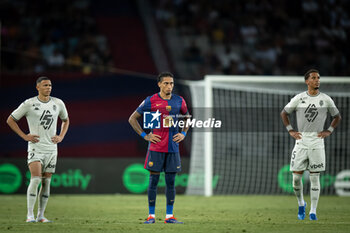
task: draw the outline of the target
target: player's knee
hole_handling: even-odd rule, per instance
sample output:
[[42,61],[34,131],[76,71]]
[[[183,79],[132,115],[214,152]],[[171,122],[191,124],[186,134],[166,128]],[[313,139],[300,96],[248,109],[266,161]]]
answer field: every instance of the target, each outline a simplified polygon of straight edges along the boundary
[[311,189],[315,189],[312,191],[318,191],[320,186],[320,180],[319,182],[320,174],[321,173],[310,173],[310,177],[309,175],[310,179]]
[[31,184],[36,186],[39,185],[41,181],[41,177],[37,176],[33,176],[32,178],[31,176],[30,183]]
[[47,178],[51,179],[52,175],[52,173],[49,173],[45,172],[44,174],[43,172],[43,178]]
[[175,181],[176,173],[166,173],[165,176],[166,184],[168,188],[172,188],[175,187]]
[[41,177],[35,176],[31,178],[30,181],[28,188],[28,193],[32,196],[36,196],[36,195],[38,188],[39,185],[41,181]]
[[48,198],[50,194],[50,188],[51,178],[46,178],[42,179],[43,194],[44,192],[43,198],[44,196],[47,197]]
[[300,190],[302,182],[302,174],[294,173],[293,174],[293,186],[294,190]]
[[154,190],[152,189],[156,189],[158,184],[160,175],[158,174],[153,174],[151,173],[149,181],[149,189]]

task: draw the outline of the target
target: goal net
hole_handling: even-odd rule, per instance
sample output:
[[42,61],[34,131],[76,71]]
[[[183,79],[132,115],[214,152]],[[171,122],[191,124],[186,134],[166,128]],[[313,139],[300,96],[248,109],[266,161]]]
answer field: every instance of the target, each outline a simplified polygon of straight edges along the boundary
[[[206,76],[203,81],[187,81],[191,93],[193,118],[204,119],[211,117],[222,121],[222,127],[218,129],[192,129],[192,142],[189,177],[186,193],[188,194],[209,196],[213,194],[225,195],[234,194],[272,194],[293,193],[292,177],[289,171],[290,154],[294,146],[295,141],[287,132],[280,117],[280,112],[293,96],[308,89],[302,76]],[[320,91],[325,93],[332,97],[342,116],[341,123],[331,136],[325,139],[326,161],[326,171],[321,174],[321,182],[322,194],[335,194],[339,192],[347,193],[350,187],[349,183],[350,173],[350,129],[349,121],[350,111],[350,78],[344,77],[321,77]],[[309,192],[308,177],[308,172],[304,172],[304,191]],[[292,113],[291,117],[292,126],[297,129],[295,117]],[[329,116],[325,124],[326,129],[330,124],[331,120]]]

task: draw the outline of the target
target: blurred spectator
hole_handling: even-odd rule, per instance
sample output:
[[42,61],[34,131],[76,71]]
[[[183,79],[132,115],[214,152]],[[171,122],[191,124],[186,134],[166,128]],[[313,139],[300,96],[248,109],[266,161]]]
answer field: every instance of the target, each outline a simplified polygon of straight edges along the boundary
[[50,67],[58,68],[63,66],[65,63],[65,59],[62,53],[57,49],[55,49],[53,53],[47,58],[47,62]]
[[192,41],[189,47],[186,48],[184,52],[184,59],[188,62],[198,63],[202,63],[203,61],[203,60],[200,48],[199,48],[195,42],[196,41]]
[[[204,46],[198,46],[195,54],[205,54],[204,63],[197,65],[200,75],[207,74],[232,74],[299,75],[304,73],[309,65],[322,70],[323,75],[350,75],[350,68],[346,65],[350,60],[349,42],[350,30],[350,0],[300,0],[290,1],[268,0],[237,0],[233,1],[227,0],[216,1],[204,0],[153,0],[156,18],[165,33],[169,30],[172,36],[178,36],[177,42],[190,35],[195,40],[205,37],[210,41],[209,50]],[[189,49],[180,44],[172,43],[172,50],[188,53]],[[188,61],[188,57],[184,55],[184,62]],[[178,66],[185,69],[182,73],[186,73],[185,66]],[[220,64],[216,64],[218,57]],[[190,73],[187,77],[193,77]]]
[[233,51],[229,45],[226,45],[225,50],[223,53],[218,54],[220,60],[222,65],[223,69],[227,69],[231,66],[231,62],[237,62],[241,59],[240,58],[239,54]]
[[[2,60],[2,71],[15,72],[40,72],[61,70],[82,72],[84,70],[94,71],[101,70],[95,67],[112,65],[112,59],[111,54],[105,53],[108,49],[107,40],[102,34],[97,33],[96,23],[90,12],[90,0],[68,1],[69,0],[52,1],[48,0],[40,1],[36,0],[30,1],[21,0],[13,1],[6,1],[0,2],[0,12],[2,24],[1,34],[2,38],[2,56],[7,58]],[[89,63],[89,69],[83,67],[83,62]]]

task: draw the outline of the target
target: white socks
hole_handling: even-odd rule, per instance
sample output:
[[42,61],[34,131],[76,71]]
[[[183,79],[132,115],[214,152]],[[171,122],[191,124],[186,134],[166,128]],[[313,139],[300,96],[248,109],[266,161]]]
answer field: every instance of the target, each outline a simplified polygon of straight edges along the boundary
[[39,194],[38,212],[38,218],[43,218],[44,216],[44,214],[48,200],[48,199],[50,195],[50,184],[51,178],[43,178],[42,181],[42,185]]
[[27,190],[27,207],[28,211],[27,213],[27,217],[30,218],[34,219],[34,212],[33,214],[34,207],[37,197],[38,187],[40,183],[41,179],[41,177],[35,176],[31,178],[30,183]]
[[293,174],[293,186],[294,192],[296,196],[298,201],[298,205],[300,206],[304,206],[305,202],[304,204],[303,191],[302,174],[294,173]]
[[316,214],[316,210],[319,198],[320,192],[320,183],[319,176],[320,178],[320,173],[310,173],[310,181],[311,185],[310,190],[311,206],[310,213],[312,213]]

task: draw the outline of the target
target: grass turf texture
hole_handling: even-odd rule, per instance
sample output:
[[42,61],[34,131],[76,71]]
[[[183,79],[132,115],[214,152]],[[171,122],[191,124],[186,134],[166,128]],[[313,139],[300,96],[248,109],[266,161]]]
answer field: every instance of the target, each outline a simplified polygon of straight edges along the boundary
[[[150,225],[142,224],[147,217],[147,195],[56,195],[52,194],[50,198],[45,216],[55,222],[51,223],[25,223],[26,213],[26,195],[0,195],[0,232],[46,232],[63,232],[67,233],[94,232],[181,232],[280,232],[350,232],[350,199],[345,197],[327,196],[321,196],[318,209],[318,221],[310,221],[307,214],[305,221],[297,220],[297,204],[295,196],[216,196],[208,198],[204,197],[177,195],[174,210],[175,216],[180,221],[184,221],[184,225],[164,224],[165,210],[165,195],[158,195],[156,210],[156,223]],[[308,213],[311,201],[306,197],[308,203],[307,212]]]

